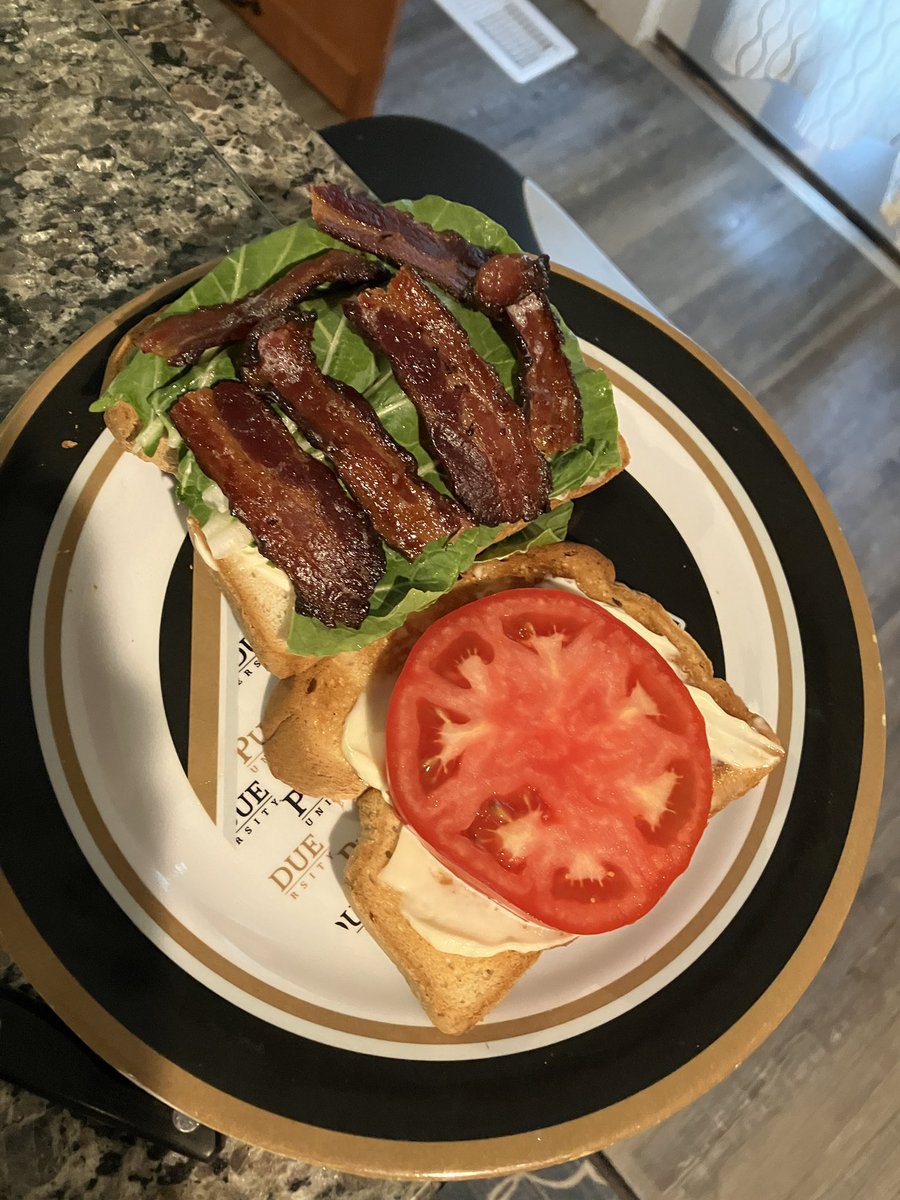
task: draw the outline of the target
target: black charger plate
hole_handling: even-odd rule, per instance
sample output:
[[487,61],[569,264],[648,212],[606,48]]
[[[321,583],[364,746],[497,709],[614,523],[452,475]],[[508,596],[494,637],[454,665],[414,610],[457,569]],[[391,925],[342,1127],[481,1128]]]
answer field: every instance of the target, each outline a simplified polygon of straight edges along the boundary
[[[608,1022],[531,1050],[441,1063],[340,1049],[271,1025],[204,987],[142,934],[99,881],[71,832],[48,779],[29,696],[29,628],[39,559],[61,497],[102,426],[86,410],[99,391],[106,360],[121,333],[191,283],[197,271],[164,284],[122,308],[83,337],[34,384],[0,434],[0,528],[7,553],[7,638],[4,730],[18,766],[15,787],[4,791],[0,928],[9,951],[64,1020],[106,1060],[181,1110],[224,1132],[295,1156],[364,1174],[444,1177],[499,1173],[579,1156],[636,1131],[691,1101],[721,1079],[777,1025],[805,990],[837,935],[862,874],[877,812],[884,764],[883,697],[871,618],[856,570],[831,511],[797,454],[755,402],[706,354],[652,315],[568,272],[556,273],[553,298],[577,334],[636,371],[684,413],[732,469],[764,526],[790,589],[801,641],[805,709],[804,734],[784,825],[760,877],[734,917],[694,962],[654,994]],[[570,536],[602,549],[617,565],[619,577],[655,596],[683,618],[721,672],[725,654],[713,602],[690,548],[649,490],[627,476],[578,502]],[[189,632],[189,596],[173,576],[162,627],[161,673],[174,743],[183,739],[187,708],[177,680]]]

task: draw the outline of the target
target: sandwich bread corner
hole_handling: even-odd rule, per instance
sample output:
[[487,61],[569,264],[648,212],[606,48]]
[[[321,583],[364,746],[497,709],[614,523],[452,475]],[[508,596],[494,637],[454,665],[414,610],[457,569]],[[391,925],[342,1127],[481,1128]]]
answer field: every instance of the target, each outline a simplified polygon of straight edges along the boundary
[[541,954],[507,951],[481,958],[452,954],[435,948],[412,927],[403,915],[400,895],[379,878],[396,848],[402,825],[393,809],[376,789],[367,789],[357,800],[361,835],[345,871],[344,887],[362,924],[403,974],[409,986],[435,1028],[448,1035],[461,1036],[480,1023],[507,994]]

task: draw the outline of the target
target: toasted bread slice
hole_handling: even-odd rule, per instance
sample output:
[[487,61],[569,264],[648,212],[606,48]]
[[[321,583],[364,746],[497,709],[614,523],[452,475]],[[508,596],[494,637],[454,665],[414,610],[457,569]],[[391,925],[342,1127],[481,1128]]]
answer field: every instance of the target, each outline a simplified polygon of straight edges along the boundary
[[[424,614],[418,614],[381,649],[380,656],[352,665],[335,659],[323,661],[315,671],[279,685],[263,726],[268,729],[267,756],[277,774],[292,766],[294,771],[282,776],[300,790],[330,795],[338,785],[345,797],[363,786],[340,755],[340,736],[347,714],[358,696],[362,676],[372,677],[380,670],[394,672],[414,641],[434,619],[457,606],[500,589],[535,584],[550,576],[573,579],[585,594],[620,608],[647,628],[670,639],[678,651],[677,663],[692,684],[706,690],[726,713],[747,722],[781,748],[776,736],[766,722],[752,713],[725,681],[714,677],[708,657],[656,601],[615,581],[613,565],[595,550],[577,545],[564,544],[527,551],[512,558],[478,565],[463,577],[455,589]],[[396,847],[402,823],[380,793],[368,788],[359,795],[360,838],[348,865],[343,884],[353,905],[367,929],[401,971],[433,1024],[447,1034],[460,1035],[478,1024],[538,958],[540,953],[505,952],[481,959],[440,952],[418,934],[404,917],[400,895],[379,878]],[[751,770],[715,763],[711,816],[758,783],[778,764],[779,758],[769,766]]]
[[395,849],[402,824],[378,791],[367,789],[358,801],[361,830],[360,838],[345,871],[344,886],[361,921],[402,973],[433,1024],[444,1033],[458,1036],[478,1024],[541,955],[508,951],[482,959],[441,952],[420,936],[404,918],[399,894],[378,879]]
[[[217,582],[265,669],[280,678],[306,673],[320,661],[317,657],[297,655],[290,651],[287,642],[295,597],[285,577],[271,567],[255,547],[249,546],[220,558],[214,555],[197,521],[188,517],[188,530],[197,551],[214,573]],[[141,422],[136,412],[123,400],[105,410],[104,420],[111,433],[127,451],[171,474],[177,468],[178,456],[163,435],[153,456],[146,455],[137,443]],[[104,391],[133,355],[139,335],[159,314],[151,314],[120,340],[109,359],[103,382]],[[561,497],[551,501],[552,508],[577,498],[605,484],[627,467],[631,455],[621,434],[618,439],[620,464]],[[525,526],[525,521],[505,527],[503,537],[509,536]]]
[[[455,608],[492,592],[536,584],[549,577],[569,578],[589,597],[614,605],[652,631],[669,639],[678,651],[677,664],[691,684],[709,693],[724,712],[745,722],[778,744],[770,725],[752,711],[724,680],[714,677],[709,659],[691,636],[680,627],[657,601],[616,581],[613,564],[591,547],[569,543],[531,549],[504,559],[478,563],[463,575],[456,587],[423,612],[411,615],[406,624],[367,655],[340,655],[321,660],[277,686],[263,720],[267,759],[274,772],[298,791],[338,799],[353,799],[364,791],[367,785],[352,771],[341,750],[343,726],[362,689],[380,674],[396,672],[416,638],[436,619]],[[713,814],[760,782],[773,767],[741,768],[717,762],[714,767]]]

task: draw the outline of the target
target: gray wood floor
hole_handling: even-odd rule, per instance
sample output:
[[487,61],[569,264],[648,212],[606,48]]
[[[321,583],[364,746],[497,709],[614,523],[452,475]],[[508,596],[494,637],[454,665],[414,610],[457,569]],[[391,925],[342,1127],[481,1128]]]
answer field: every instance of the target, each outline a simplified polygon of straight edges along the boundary
[[[608,1159],[640,1200],[831,1200],[895,1200],[900,1193],[900,929],[900,754],[897,735],[900,702],[900,295],[870,263],[824,223],[649,62],[606,31],[579,0],[542,0],[541,7],[579,46],[578,59],[522,88],[514,84],[472,45],[430,0],[408,0],[387,71],[378,110],[435,118],[477,136],[550,191],[659,308],[753,391],[803,454],[834,507],[859,564],[879,631],[888,697],[889,762],[879,831],[862,889],[834,951],[803,1001],[756,1054],[706,1097],[660,1126],[608,1151]],[[338,119],[328,106],[257,42],[226,9],[217,19],[305,118],[319,127]]]

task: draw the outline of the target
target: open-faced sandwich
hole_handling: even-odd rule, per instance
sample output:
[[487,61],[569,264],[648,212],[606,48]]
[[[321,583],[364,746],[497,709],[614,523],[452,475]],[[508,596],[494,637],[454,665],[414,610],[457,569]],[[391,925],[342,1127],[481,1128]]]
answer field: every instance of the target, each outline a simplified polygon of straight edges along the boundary
[[[361,647],[387,634],[448,590],[486,547],[517,533],[512,549],[564,537],[571,499],[612,479],[627,459],[607,378],[586,365],[574,336],[559,323],[547,297],[547,261],[521,252],[501,227],[472,209],[433,197],[388,208],[328,185],[312,189],[313,217],[237,250],[154,319],[132,332],[112,358],[108,384],[95,408],[126,447],[174,473],[196,547],[213,569],[266,668],[282,677],[303,668],[305,659]],[[351,252],[338,236],[364,249]]]
[[619,583],[609,560],[589,547],[564,542],[474,564],[451,591],[383,641],[360,652],[333,656],[278,684],[266,715],[267,754],[271,768],[300,791],[358,801],[363,832],[343,880],[358,915],[404,974],[435,1026],[459,1035],[483,1019],[545,949],[627,925],[648,912],[688,864],[709,818],[764,779],[784,755],[775,733],[713,671],[705,653],[656,601]]
[[298,791],[358,802],[362,829],[344,883],[360,919],[404,974],[435,1026],[454,1035],[478,1023],[545,949],[628,925],[650,910],[687,866],[710,815],[761,781],[783,758],[776,735],[713,672],[704,653],[659,604],[615,581],[613,565],[596,551],[563,542],[573,498],[611,479],[627,461],[606,376],[589,368],[549,302],[547,261],[520,252],[500,227],[473,210],[435,198],[390,207],[325,185],[312,190],[312,219],[239,250],[121,345],[100,403],[111,431],[130,449],[175,473],[196,549],[213,570],[263,663],[281,679],[263,720],[271,769]]

